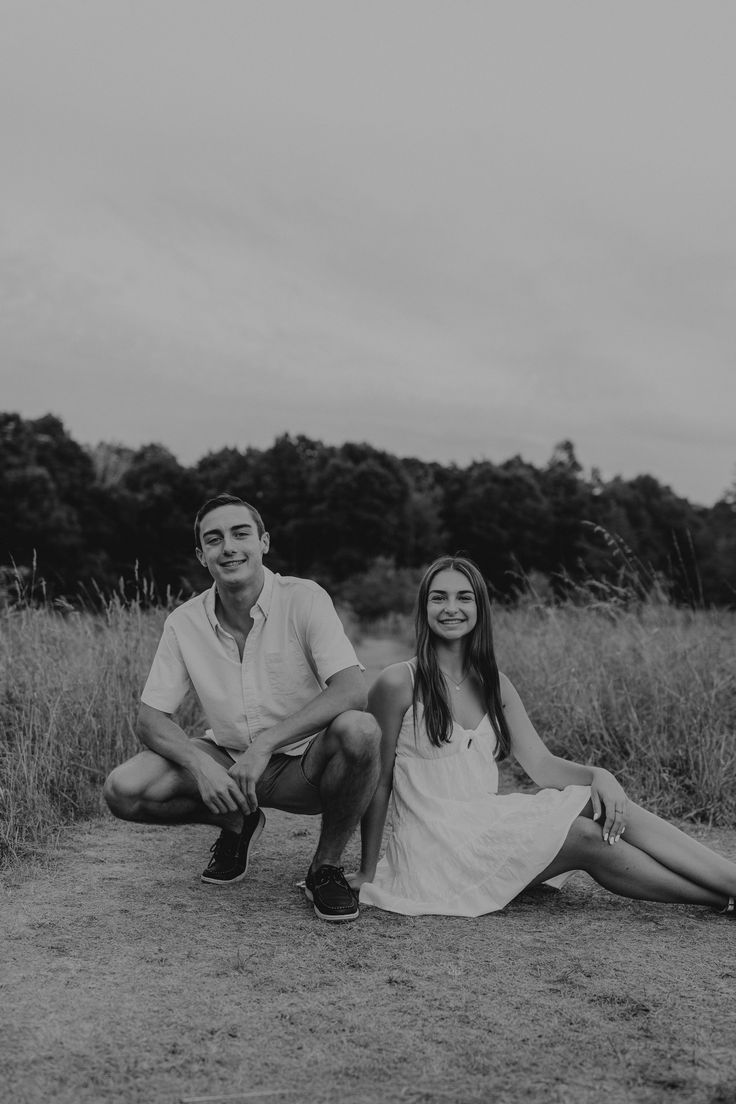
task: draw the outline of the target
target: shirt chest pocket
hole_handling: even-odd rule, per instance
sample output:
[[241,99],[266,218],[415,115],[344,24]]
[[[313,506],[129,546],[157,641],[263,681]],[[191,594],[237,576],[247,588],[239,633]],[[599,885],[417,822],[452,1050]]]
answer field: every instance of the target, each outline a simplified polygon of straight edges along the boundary
[[283,651],[266,653],[265,662],[269,684],[275,697],[292,699],[301,696],[305,703],[320,690],[301,650],[294,646],[287,645]]

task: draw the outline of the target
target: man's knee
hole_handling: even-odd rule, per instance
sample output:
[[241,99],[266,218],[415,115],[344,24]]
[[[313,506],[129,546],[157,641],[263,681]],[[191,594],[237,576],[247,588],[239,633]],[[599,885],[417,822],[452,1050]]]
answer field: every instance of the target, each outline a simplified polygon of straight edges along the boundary
[[131,820],[136,818],[141,796],[141,791],[127,763],[115,768],[108,776],[103,786],[103,796],[111,813],[120,819]]
[[351,709],[339,715],[330,725],[330,734],[336,741],[339,749],[346,758],[360,761],[373,760],[379,756],[381,733],[377,722],[372,714]]

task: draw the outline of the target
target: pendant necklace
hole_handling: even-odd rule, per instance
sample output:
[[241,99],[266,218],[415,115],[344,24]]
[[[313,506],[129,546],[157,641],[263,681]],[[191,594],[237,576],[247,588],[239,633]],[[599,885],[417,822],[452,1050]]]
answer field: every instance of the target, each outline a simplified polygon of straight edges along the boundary
[[470,672],[466,672],[466,673],[459,683],[452,679],[440,666],[440,671],[449,683],[454,687],[455,691],[459,691],[464,683],[467,679]]

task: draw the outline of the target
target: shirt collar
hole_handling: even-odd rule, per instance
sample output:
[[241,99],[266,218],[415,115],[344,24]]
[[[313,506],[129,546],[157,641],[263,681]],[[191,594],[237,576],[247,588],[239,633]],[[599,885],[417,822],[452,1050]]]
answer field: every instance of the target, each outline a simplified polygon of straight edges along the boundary
[[[261,591],[252,608],[259,607],[265,619],[268,615],[272,601],[274,581],[274,573],[264,565],[264,583]],[[216,584],[213,583],[209,590],[205,592],[204,603],[205,611],[210,624],[215,631],[222,628],[217,618],[216,611]]]
[[215,610],[216,594],[216,586],[214,583],[205,594],[204,599],[204,607],[206,615],[211,626],[215,631],[220,627],[217,619]]
[[264,584],[256,603],[260,608],[265,618],[267,618],[270,608],[273,594],[274,580],[274,573],[264,565]]

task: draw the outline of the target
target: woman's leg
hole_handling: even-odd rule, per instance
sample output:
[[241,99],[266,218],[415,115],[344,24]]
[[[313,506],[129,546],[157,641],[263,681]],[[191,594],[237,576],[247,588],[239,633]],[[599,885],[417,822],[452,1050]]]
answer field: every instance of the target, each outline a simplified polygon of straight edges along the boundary
[[630,802],[624,839],[630,844],[640,849],[674,872],[717,893],[736,897],[736,864],[708,848],[663,819]]
[[562,873],[578,869],[584,870],[606,889],[618,895],[636,899],[674,903],[684,903],[723,907],[728,903],[729,892],[716,892],[670,869],[645,851],[623,839],[613,846],[603,841],[599,825],[583,815],[576,818],[560,851],[553,861],[531,884],[536,885]]

